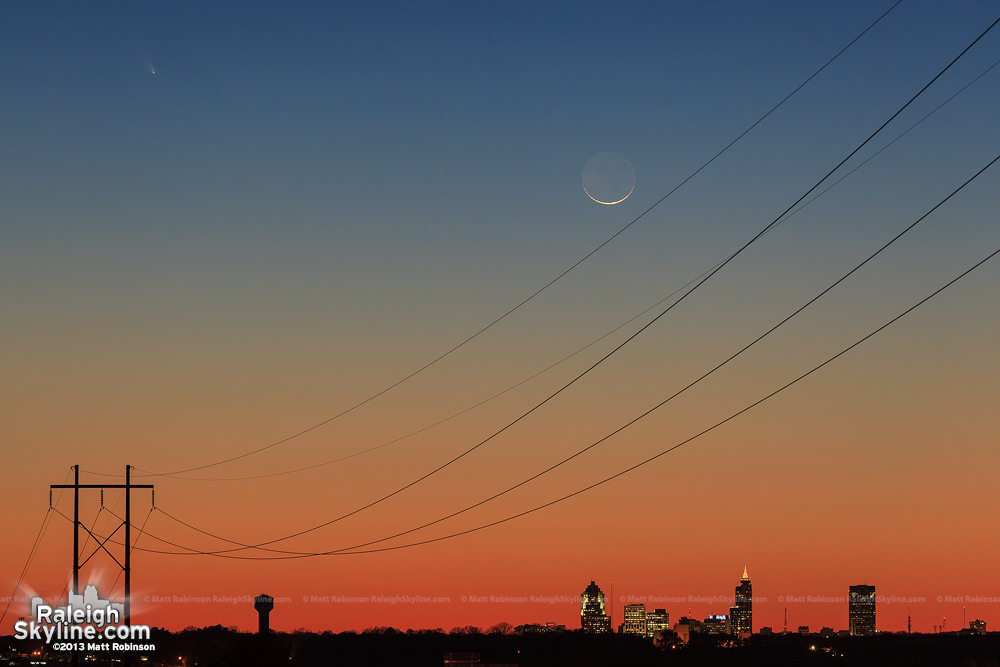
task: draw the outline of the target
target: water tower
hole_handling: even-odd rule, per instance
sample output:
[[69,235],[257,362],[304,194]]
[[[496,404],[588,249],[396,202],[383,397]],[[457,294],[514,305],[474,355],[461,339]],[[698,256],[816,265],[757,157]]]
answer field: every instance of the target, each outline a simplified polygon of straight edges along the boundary
[[269,631],[269,614],[273,608],[273,597],[263,593],[254,598],[254,607],[259,615],[259,625],[258,634],[267,634]]

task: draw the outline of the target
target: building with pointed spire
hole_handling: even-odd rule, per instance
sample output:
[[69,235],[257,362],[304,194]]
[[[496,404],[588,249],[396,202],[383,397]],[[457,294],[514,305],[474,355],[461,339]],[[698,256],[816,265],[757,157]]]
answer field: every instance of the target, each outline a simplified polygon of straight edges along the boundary
[[601,633],[611,631],[611,620],[605,611],[605,595],[592,579],[581,595],[581,628],[587,632]]
[[730,609],[731,632],[739,638],[749,637],[752,633],[752,588],[746,565],[740,583],[735,589],[734,605]]

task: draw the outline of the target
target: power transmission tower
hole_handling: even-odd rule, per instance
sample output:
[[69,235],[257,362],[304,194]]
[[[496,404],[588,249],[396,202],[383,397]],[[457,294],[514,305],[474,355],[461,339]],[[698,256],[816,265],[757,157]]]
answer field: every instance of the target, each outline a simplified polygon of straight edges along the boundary
[[[131,489],[145,488],[154,489],[153,485],[132,484],[130,476],[132,466],[126,464],[125,473],[125,484],[79,484],[80,465],[74,465],[74,483],[50,485],[50,489],[61,489],[70,488],[74,489],[74,504],[73,573],[72,593],[79,596],[79,572],[81,568],[79,546],[79,527],[83,527],[99,546],[84,562],[101,550],[105,551],[124,571],[124,617],[122,625],[130,626],[131,578]],[[125,489],[125,516],[124,520],[112,533],[100,541],[79,519],[79,489]],[[124,528],[124,562],[120,562],[104,545],[122,528]],[[79,658],[76,649],[72,654],[72,665],[77,666]]]

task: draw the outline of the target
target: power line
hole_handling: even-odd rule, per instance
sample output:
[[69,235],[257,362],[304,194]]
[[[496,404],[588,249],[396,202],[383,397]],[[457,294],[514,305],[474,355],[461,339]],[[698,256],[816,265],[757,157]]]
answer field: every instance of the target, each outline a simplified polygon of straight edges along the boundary
[[710,432],[756,407],[814,373],[869,339],[925,303],[986,262],[1000,253],[998,248],[954,279],[864,337],[812,369],[734,414],[693,436],[659,453],[621,471],[581,489],[544,504],[517,514],[467,530],[439,537],[408,544],[362,551],[340,552],[344,555],[360,554],[395,550],[428,544],[464,535],[507,522],[546,508],[581,494],[631,472],[649,463]]
[[[54,509],[52,495],[50,488],[49,507],[41,522],[40,527],[18,579],[0,617],[1,623],[9,609],[11,603],[16,596],[25,575],[36,552],[38,546],[48,523],[50,523],[51,514]],[[60,500],[63,491],[61,488],[55,499],[55,505]],[[72,472],[72,467],[69,468],[64,483],[68,481]]]
[[[176,517],[161,508],[156,508],[160,513],[174,521],[199,533],[228,543],[236,545],[241,548],[235,549],[230,549],[213,552],[196,552],[200,555],[206,553],[224,553],[232,551],[239,551],[249,549],[258,549],[277,553],[299,555],[305,555],[312,552],[308,552],[276,549],[248,544],[223,537],[199,528]],[[193,551],[189,548],[167,540],[151,535],[149,536],[154,539],[168,545]]]
[[[96,524],[105,508],[103,504],[103,491],[102,493],[102,502],[97,514],[96,513],[94,521],[89,531],[84,525],[84,528],[87,533],[87,537],[84,543],[80,548],[78,556],[86,550],[90,540],[95,534]],[[70,583],[69,578],[60,593],[56,600],[61,600],[69,589]],[[89,561],[91,557],[101,550],[102,545],[98,545],[94,552],[83,561],[81,568]],[[79,591],[74,591],[74,593],[79,593]]]
[[[237,545],[240,549],[231,549],[216,551],[210,553],[224,553],[234,551],[239,551],[249,549],[258,549],[271,552],[298,555],[307,555],[313,552],[309,552],[275,549],[264,547],[259,547],[223,537],[197,527],[174,516],[161,508],[156,508],[159,512],[173,521],[199,533],[232,544]],[[159,540],[174,546],[180,546],[163,540]]]
[[[809,307],[870,262],[923,221],[1000,160],[999,154],[988,163],[914,221],[846,273],[773,326],[711,369],[649,410],[643,413],[591,444],[547,468],[508,488],[462,509],[416,527],[376,540],[336,550],[347,551],[387,541],[437,524],[490,502],[515,490],[562,466],[613,437],[681,395],[731,362]],[[200,533],[242,547],[238,549],[219,550],[213,553],[227,553],[255,547],[244,543],[228,539],[196,527],[163,511],[169,518]],[[304,552],[283,552],[301,554]]]
[[8,599],[3,611],[0,615],[0,622],[1,624],[23,581],[24,576],[29,568],[50,518],[53,510],[51,504],[42,519],[37,533],[23,567],[12,592]]
[[893,145],[959,95],[1000,64],[1000,59],[991,65],[949,97],[893,139],[842,176],[791,213],[782,220],[779,226],[811,204],[872,160]]
[[[161,476],[192,481],[244,481],[269,478],[307,471],[349,460],[387,447],[436,427],[471,411],[525,384],[583,352],[604,339],[612,335],[662,304],[694,283],[719,265],[721,261],[634,316],[573,352],[522,380],[474,404],[435,422],[388,441],[331,460],[287,470],[253,475],[230,477],[189,477],[167,474]],[[892,146],[1000,64],[999,59],[925,115],[856,166],[783,218],[774,228],[782,225]]]
[[525,384],[564,363],[617,332],[662,304],[694,283],[712,269],[708,269],[700,275],[624,322],[566,356],[512,385],[474,404],[435,422],[383,443],[330,460],[289,470],[248,476],[214,478],[186,477],[175,475],[159,475],[165,477],[194,481],[242,481],[267,478],[302,472],[342,462],[390,446],[452,420],[473,410]]
[[[144,476],[164,476],[182,474],[226,464],[268,450],[313,431],[367,404],[421,373],[466,345],[521,308],[598,252],[655,208],[726,152],[829,66],[900,4],[902,0],[897,1],[820,67],[757,120],[744,130],[713,156],[635,218],[554,278],[488,324],[454,346],[414,371],[365,399],[324,420],[284,438],[244,453],[204,465],[163,473],[147,472]],[[92,474],[119,476],[106,473],[88,472]]]
[[[137,539],[133,543],[132,551],[136,550],[147,553],[190,556],[203,555],[212,555],[223,556],[230,550],[220,551],[206,551],[188,547],[164,538],[159,537],[145,530],[145,521],[142,528],[131,524],[133,528],[140,530],[140,534],[144,534],[157,541],[170,546],[186,550],[180,552],[149,548],[141,548],[137,546]],[[307,552],[291,551],[244,545],[244,549],[257,548],[261,550],[282,554],[288,554],[298,556],[306,556],[315,555],[314,552]],[[236,544],[243,544],[238,542],[217,536],[184,523],[197,531],[224,541]],[[51,508],[54,513],[72,523],[74,521],[57,508]],[[107,541],[118,546],[124,546],[123,542],[113,540],[110,536],[97,535]],[[124,523],[124,519],[113,513],[111,514],[117,518]],[[154,508],[159,512],[166,514],[161,508]],[[242,549],[235,549],[231,551],[244,550]]]
[[259,543],[255,546],[265,546],[297,537],[333,524],[369,509],[395,496],[438,473],[489,442],[539,409],[596,368],[657,322],[766,233],[866,145],[907,108],[991,30],[1000,22],[999,17],[978,36],[904,104],[835,166],[781,213],[713,270],[707,274],[660,313],[567,383],[495,432],[471,447],[430,471],[379,498],[335,518],[285,536]]
[[462,509],[421,525],[393,535],[337,551],[351,550],[383,542],[409,534],[447,520],[490,502],[527,484],[558,468],[611,438],[665,405],[719,370],[751,348],[813,304],[863,267],[919,224],[998,161],[1000,156],[998,155],[986,165],[929,210],[849,271],[783,319],[726,359],[652,408],[641,414],[597,441],[547,468],[508,488]]
[[[278,556],[269,557],[259,556],[238,556],[225,553],[207,552],[185,547],[190,553],[165,551],[152,549],[138,549],[146,552],[170,555],[210,555],[224,558],[246,560],[284,560],[298,558],[333,555],[357,555],[410,548],[451,539],[506,523],[565,501],[625,475],[705,435],[744,414],[781,393],[854,349],[926,303],[956,283],[1000,253],[999,247],[982,259],[916,303],[855,342],[806,372],[722,420],[692,436],[658,453],[605,478],[556,499],[498,520],[446,535],[401,545],[354,551],[341,550],[322,552],[313,552],[306,555]],[[646,415],[661,406],[665,401],[649,410]],[[63,513],[55,509],[60,516],[69,520]]]
[[[139,532],[134,540],[129,552],[134,551],[139,539],[143,533],[150,516],[155,508],[156,507],[151,505],[150,510],[148,511],[141,527],[138,528]],[[119,569],[115,578],[108,590],[107,594],[109,597],[117,583],[123,573],[123,569]]]
[[427,479],[476,450],[521,421],[567,389],[621,349],[664,316],[766,233],[866,145],[945,73],[999,22],[999,17],[977,37],[903,105],[834,167],[782,212],[723,262],[705,276],[669,306],[589,367],[537,404],[483,440],[430,471],[379,498],[337,517],[308,528],[280,537],[257,543],[252,548],[258,548],[285,541],[323,528],[360,513],[389,499]]
[[[568,384],[563,389],[569,386],[638,335],[665,314],[755,241],[772,227],[865,145],[895,118],[941,76],[1000,21],[998,18],[929,82],[872,134],[795,202],[712,272],[695,285],[678,300],[600,360]],[[397,494],[456,461],[529,414],[559,393],[560,389],[513,422],[467,451],[431,472],[382,498],[342,516],[296,533],[256,544],[252,548],[257,548],[283,541],[314,531],[357,513]]]

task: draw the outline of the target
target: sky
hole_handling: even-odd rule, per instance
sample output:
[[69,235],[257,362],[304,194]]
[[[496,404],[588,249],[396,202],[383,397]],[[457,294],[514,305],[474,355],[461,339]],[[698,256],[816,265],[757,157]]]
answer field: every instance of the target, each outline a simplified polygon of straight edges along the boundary
[[[667,610],[672,618],[726,613],[745,565],[755,588],[754,627],[782,625],[847,628],[847,586],[876,585],[880,630],[959,628],[964,616],[1000,626],[1000,410],[1000,260],[991,260],[890,327],[780,394],[641,468],[548,508],[470,534],[390,551],[250,561],[190,553],[265,542],[329,522],[408,485],[485,440],[476,450],[379,504],[269,548],[300,552],[332,551],[392,536],[477,503],[591,445],[685,387],[807,302],[948,196],[1000,154],[1000,26],[987,34],[814,194],[935,112],[836,186],[755,241],[695,291],[564,391],[520,418],[635,334],[673,301],[661,301],[732,254],[791,206],[929,82],[997,18],[997,3],[903,1],[840,57],[706,168],[663,199],[889,9],[891,2],[513,3],[5,3],[0,9],[0,507],[0,596],[14,592],[36,537],[42,536],[0,629],[7,634],[32,595],[58,599],[71,575],[72,521],[72,495],[57,492],[48,512],[48,485],[67,483],[77,463],[84,483],[121,483],[126,464],[156,492],[134,491],[132,523],[145,527],[132,552],[134,621],[173,629],[216,624],[254,629],[253,594],[275,596],[272,628],[340,631],[370,627],[427,628],[549,621],[579,627],[579,594],[593,579],[610,595],[616,624],[627,601]],[[1000,247],[1000,168],[994,165],[838,287],[725,367],[620,433],[531,483],[451,519],[375,546],[403,545],[480,527],[578,491],[696,435],[790,382],[875,330]],[[585,163],[602,151],[623,154],[636,170],[633,194],[613,207],[592,202],[580,183]],[[125,510],[121,491],[81,491],[80,522],[105,537]],[[81,579],[121,597],[116,563],[102,553],[85,565]],[[541,293],[466,344],[451,352],[638,218],[635,224]],[[226,555],[266,558],[283,554],[242,549]]]

